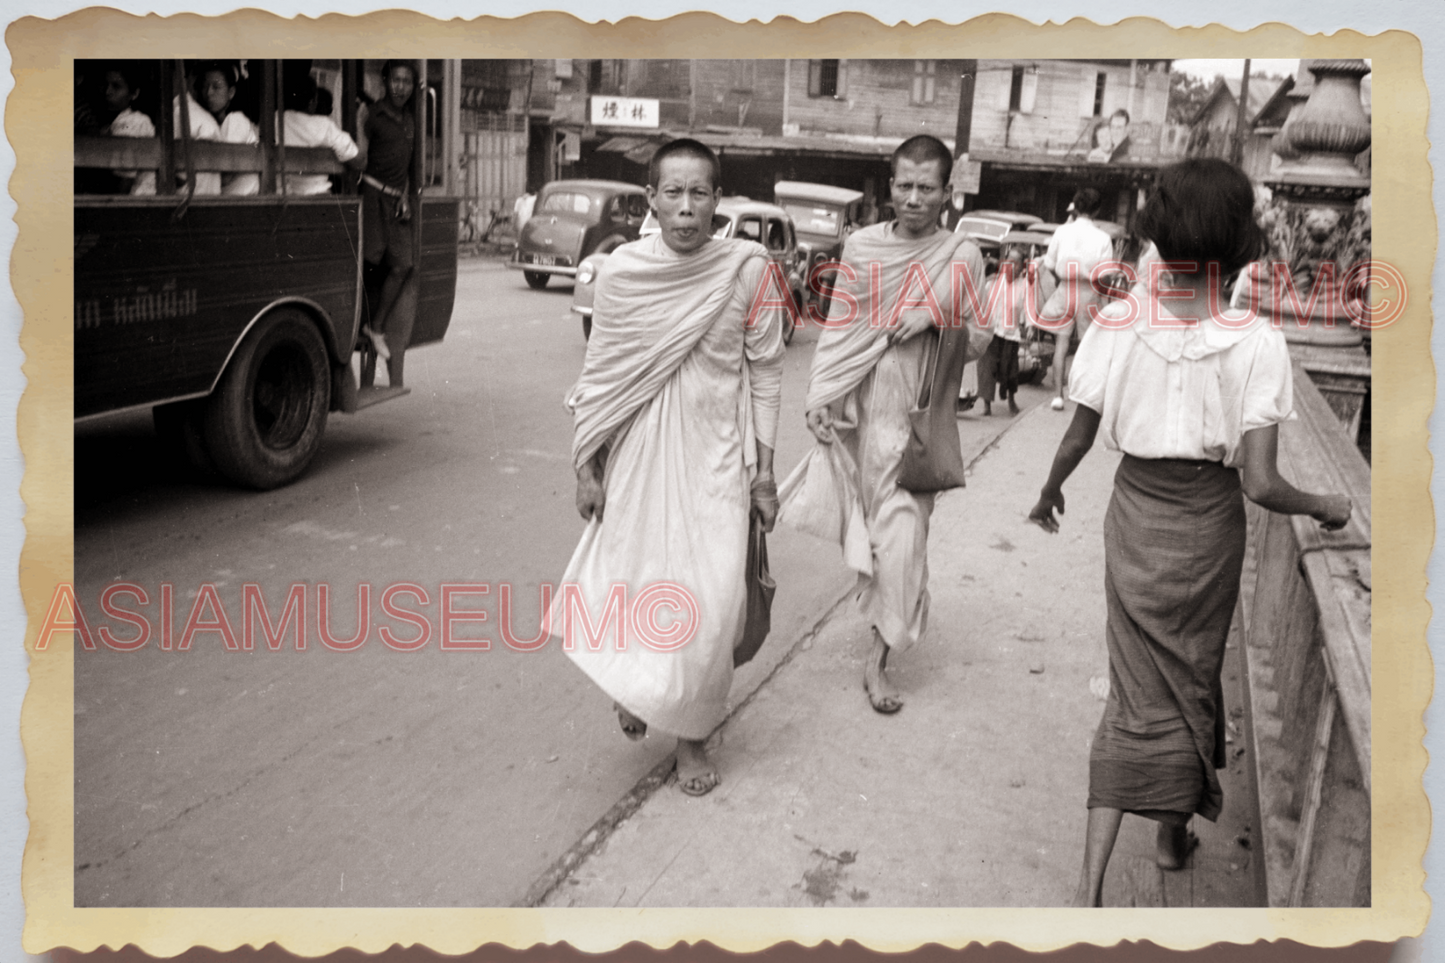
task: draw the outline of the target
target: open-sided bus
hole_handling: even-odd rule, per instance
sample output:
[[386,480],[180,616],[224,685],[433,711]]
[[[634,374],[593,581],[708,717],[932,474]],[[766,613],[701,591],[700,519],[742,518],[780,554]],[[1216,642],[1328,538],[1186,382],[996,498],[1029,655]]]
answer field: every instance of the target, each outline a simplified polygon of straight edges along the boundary
[[[252,61],[245,62],[259,145],[194,140],[172,114],[187,81],[184,61],[126,62],[154,79],[154,138],[87,136],[78,131],[75,140],[76,194],[74,206],[74,413],[77,421],[132,408],[152,406],[156,429],[198,466],[215,469],[231,481],[266,490],[301,475],[319,447],[329,411],[351,412],[405,393],[405,387],[372,388],[376,357],[358,336],[367,308],[368,271],[362,258],[361,203],[356,181],[326,148],[286,147],[280,111],[287,79],[320,74],[338,90],[340,126],[355,138],[364,70],[379,71],[377,61]],[[454,195],[455,92],[459,89],[458,61],[421,61],[412,105],[416,133],[410,184],[416,264],[387,325],[390,343],[413,348],[442,340],[450,321],[456,285],[458,203]],[[251,196],[203,195],[194,189],[202,172],[259,176],[259,192]],[[154,195],[89,193],[105,173],[155,172]],[[289,195],[287,174],[336,174],[331,194]],[[104,65],[77,63],[77,85],[85,68],[104,73]],[[360,384],[352,364],[360,350]],[[400,381],[399,356],[391,375]]]

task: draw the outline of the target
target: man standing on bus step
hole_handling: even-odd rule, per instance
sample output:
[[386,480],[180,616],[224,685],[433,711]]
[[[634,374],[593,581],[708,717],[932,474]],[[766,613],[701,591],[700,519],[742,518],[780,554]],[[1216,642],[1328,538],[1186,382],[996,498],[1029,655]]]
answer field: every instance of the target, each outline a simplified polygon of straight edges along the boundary
[[[390,385],[401,386],[403,378],[403,355],[410,332],[409,318],[392,325],[391,313],[415,264],[409,193],[416,125],[410,105],[417,83],[417,68],[408,60],[388,60],[381,69],[386,95],[370,106],[363,130],[366,141],[367,164],[362,180],[363,232],[363,258],[372,269],[383,268],[386,273],[368,325],[361,330],[371,341],[378,356],[387,361]],[[394,342],[388,346],[388,330]]]

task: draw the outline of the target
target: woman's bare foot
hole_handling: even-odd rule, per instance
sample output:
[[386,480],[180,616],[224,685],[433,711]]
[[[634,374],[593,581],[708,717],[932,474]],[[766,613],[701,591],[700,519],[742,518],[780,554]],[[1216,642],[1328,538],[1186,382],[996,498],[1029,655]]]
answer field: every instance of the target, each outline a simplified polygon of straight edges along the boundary
[[676,753],[676,766],[677,780],[680,790],[691,796],[704,796],[720,783],[720,779],[714,767],[705,754],[703,740],[678,739]]
[[874,646],[865,666],[864,684],[870,704],[875,711],[881,714],[894,714],[902,708],[903,702],[896,689],[886,676],[886,664],[889,648],[875,627],[874,632]]
[[1182,869],[1185,865],[1189,855],[1198,844],[1198,838],[1189,830],[1188,822],[1177,825],[1160,823],[1157,833],[1157,846],[1156,863],[1163,870],[1172,871]]

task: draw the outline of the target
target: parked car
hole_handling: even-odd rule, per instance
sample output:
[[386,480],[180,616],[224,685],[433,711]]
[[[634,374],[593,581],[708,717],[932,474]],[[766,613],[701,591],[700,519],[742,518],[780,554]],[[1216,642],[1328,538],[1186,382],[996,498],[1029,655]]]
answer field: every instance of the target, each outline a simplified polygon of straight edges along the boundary
[[779,181],[774,188],[776,204],[787,212],[795,224],[801,256],[805,298],[818,301],[819,314],[827,314],[831,277],[825,277],[824,295],[817,295],[808,284],[806,275],[817,265],[840,258],[845,240],[860,224],[862,192],[849,189],[807,182]]
[[[719,203],[712,225],[714,238],[740,237],[759,242],[768,248],[772,260],[780,265],[795,303],[801,306],[805,280],[803,275],[804,261],[793,221],[782,207],[741,197],[725,197]],[[584,336],[589,338],[597,272],[609,253],[600,251],[585,259],[577,271],[571,311],[581,316]],[[660,232],[660,227],[650,211],[638,233],[643,237]],[[789,344],[793,335],[793,326],[789,320],[784,327],[784,341]]]
[[582,261],[596,251],[608,252],[623,243],[636,239],[648,209],[645,190],[635,184],[603,180],[559,180],[545,185],[540,191],[532,214],[520,231],[515,252],[508,266],[522,271],[527,284],[534,289],[544,289],[552,275],[575,276]]

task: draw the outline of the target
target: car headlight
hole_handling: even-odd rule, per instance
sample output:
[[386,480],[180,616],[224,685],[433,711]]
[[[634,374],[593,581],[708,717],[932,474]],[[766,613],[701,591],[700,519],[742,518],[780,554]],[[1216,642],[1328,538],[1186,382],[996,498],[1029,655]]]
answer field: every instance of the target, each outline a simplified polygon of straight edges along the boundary
[[576,275],[575,283],[580,284],[590,284],[594,280],[596,273],[596,265],[589,260],[584,262],[579,268]]

